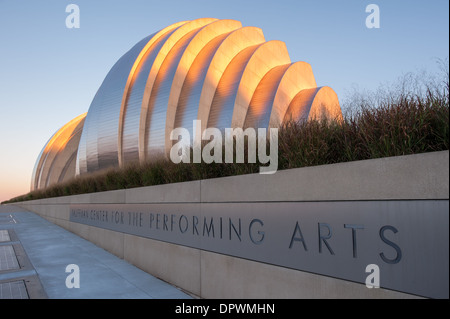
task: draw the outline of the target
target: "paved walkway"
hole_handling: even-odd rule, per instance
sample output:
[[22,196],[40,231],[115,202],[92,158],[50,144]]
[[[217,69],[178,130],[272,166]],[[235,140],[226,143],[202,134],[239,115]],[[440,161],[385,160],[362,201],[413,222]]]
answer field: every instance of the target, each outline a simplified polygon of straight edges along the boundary
[[[17,298],[92,299],[174,299],[191,297],[178,289],[150,275],[84,239],[62,228],[47,221],[36,214],[22,210],[16,207],[0,205],[0,299]],[[79,280],[80,288],[66,288],[66,278],[69,285],[76,283],[75,274],[73,270],[66,272],[66,267],[72,263],[79,267]]]

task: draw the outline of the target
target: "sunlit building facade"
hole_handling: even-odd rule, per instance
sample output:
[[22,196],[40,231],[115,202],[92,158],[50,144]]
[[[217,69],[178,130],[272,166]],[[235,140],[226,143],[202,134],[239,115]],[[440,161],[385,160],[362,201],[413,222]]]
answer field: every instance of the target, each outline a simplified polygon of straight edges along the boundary
[[31,189],[39,189],[81,175],[131,162],[144,162],[168,153],[174,142],[170,140],[170,133],[174,128],[183,127],[192,132],[192,122],[200,119],[203,130],[209,127],[223,128],[275,128],[287,120],[299,120],[325,116],[335,118],[342,116],[336,93],[330,87],[317,87],[311,66],[305,62],[291,62],[285,43],[281,41],[266,41],[261,29],[254,27],[243,27],[239,21],[204,18],[173,24],[143,39],[120,58],[110,70],[96,94],[87,113],[76,118],[60,129],[44,147],[38,158],[33,173]]

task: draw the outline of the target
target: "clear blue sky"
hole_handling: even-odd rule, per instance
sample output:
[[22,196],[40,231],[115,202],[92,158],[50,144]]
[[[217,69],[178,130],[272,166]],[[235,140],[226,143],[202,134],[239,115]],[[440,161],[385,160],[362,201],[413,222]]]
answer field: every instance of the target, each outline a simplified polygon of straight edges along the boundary
[[[93,97],[110,68],[122,55],[141,39],[174,22],[204,17],[239,20],[246,26],[256,26],[262,28],[267,40],[281,40],[286,43],[292,61],[305,61],[311,64],[318,84],[331,86],[342,100],[354,85],[371,90],[408,72],[420,70],[436,70],[436,59],[446,59],[449,54],[449,0],[420,1],[412,0],[321,0],[317,1],[289,0],[268,1],[264,0],[169,0],[165,1],[139,0],[0,0],[0,201],[28,192],[34,163],[41,149],[55,131],[74,117],[87,111]],[[368,29],[365,25],[367,4],[376,3],[380,9],[381,29]],[[81,21],[79,29],[67,29],[65,23],[66,16],[65,7],[71,3],[79,5]]]

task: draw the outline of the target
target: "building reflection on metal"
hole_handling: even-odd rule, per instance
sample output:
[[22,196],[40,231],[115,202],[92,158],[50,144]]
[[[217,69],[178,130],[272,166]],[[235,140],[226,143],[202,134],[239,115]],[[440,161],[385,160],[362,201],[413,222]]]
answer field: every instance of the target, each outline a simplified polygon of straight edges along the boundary
[[170,133],[174,128],[183,127],[189,130],[192,137],[192,120],[201,120],[203,130],[210,126],[221,129],[241,127],[268,128],[277,127],[287,120],[299,120],[322,116],[333,117],[342,117],[337,96],[330,87],[317,87],[311,67],[307,62],[291,62],[285,43],[280,41],[266,41],[261,29],[254,27],[243,27],[239,21],[204,18],[175,23],[140,41],[112,67],[96,94],[85,117],[79,121],[80,132],[77,136],[79,143],[72,159],[67,158],[69,168],[65,169],[63,178],[62,171],[52,172],[52,158],[47,149],[52,149],[54,137],[48,142],[38,159],[33,176],[32,189],[41,188],[62,180],[69,176],[81,175],[110,167],[138,161],[144,162],[169,153],[173,142],[169,139]]
[[76,170],[77,174],[82,174],[95,171],[104,168],[118,165],[118,143],[117,139],[119,118],[123,94],[131,68],[139,54],[146,44],[153,37],[150,36],[142,40],[123,56],[118,61],[109,72],[96,94],[90,106],[81,138],[77,159],[77,166]]
[[33,170],[31,185],[31,190],[43,188],[55,183],[63,182],[72,178],[75,176],[76,158],[80,139],[87,112],[69,122],[56,132],[50,139],[44,147],[39,155]]

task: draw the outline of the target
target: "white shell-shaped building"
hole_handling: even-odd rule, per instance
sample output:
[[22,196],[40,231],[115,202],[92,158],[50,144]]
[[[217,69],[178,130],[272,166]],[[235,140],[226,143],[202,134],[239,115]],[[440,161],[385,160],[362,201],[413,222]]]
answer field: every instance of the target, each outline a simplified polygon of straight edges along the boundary
[[136,161],[144,162],[162,154],[168,154],[173,142],[169,137],[174,128],[183,127],[192,132],[193,120],[201,120],[202,130],[211,127],[222,129],[239,127],[270,128],[277,127],[288,119],[298,120],[324,116],[336,118],[342,116],[336,93],[330,87],[317,87],[311,67],[307,62],[291,62],[285,43],[280,41],[266,41],[261,29],[254,27],[243,27],[239,21],[203,18],[173,24],[143,39],[120,58],[110,70],[96,94],[87,112],[68,123],[57,132],[44,147],[38,158],[33,172],[31,190],[38,189],[67,180],[75,176],[90,173],[106,168]]

